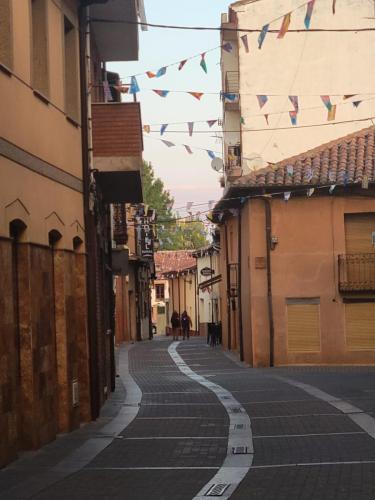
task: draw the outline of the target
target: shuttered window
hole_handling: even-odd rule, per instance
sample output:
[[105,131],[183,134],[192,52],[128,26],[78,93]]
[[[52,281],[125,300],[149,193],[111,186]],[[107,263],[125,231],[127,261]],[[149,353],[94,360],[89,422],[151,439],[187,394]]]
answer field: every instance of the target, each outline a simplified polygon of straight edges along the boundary
[[320,324],[319,303],[309,303],[303,302],[301,303],[287,303],[287,317],[288,351],[293,352],[319,352],[321,348],[320,333]]
[[373,233],[375,233],[375,213],[361,213],[357,214],[345,214],[345,227],[346,249],[346,253],[371,253],[375,252],[375,247],[373,244]]
[[348,350],[375,350],[375,302],[368,302],[366,303],[349,303],[345,304],[346,328],[346,345]]

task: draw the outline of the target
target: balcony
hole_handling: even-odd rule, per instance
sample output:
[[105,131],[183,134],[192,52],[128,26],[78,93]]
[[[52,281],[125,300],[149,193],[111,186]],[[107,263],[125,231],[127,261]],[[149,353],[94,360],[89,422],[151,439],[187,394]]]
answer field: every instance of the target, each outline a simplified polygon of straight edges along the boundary
[[367,253],[365,254],[353,254],[339,255],[338,259],[339,269],[339,291],[342,293],[354,292],[371,293],[375,293],[375,253]]
[[230,111],[239,111],[239,71],[226,71],[225,76],[225,83],[224,81],[225,88],[224,92],[230,94],[235,94],[235,100],[224,98],[224,104],[225,110]]
[[94,168],[97,172],[97,179],[102,188],[104,201],[111,203],[138,203],[142,201],[141,175],[143,146],[140,104],[132,101],[131,103],[96,103],[92,105],[92,123],[93,145]]

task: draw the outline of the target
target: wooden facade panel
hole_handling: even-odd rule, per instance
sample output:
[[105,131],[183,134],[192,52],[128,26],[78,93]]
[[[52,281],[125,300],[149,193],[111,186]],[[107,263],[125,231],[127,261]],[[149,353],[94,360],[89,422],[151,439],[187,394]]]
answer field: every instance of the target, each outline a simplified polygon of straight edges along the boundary
[[359,213],[355,214],[345,214],[345,229],[346,251],[347,254],[356,253],[375,253],[375,247],[372,243],[372,233],[375,233],[375,213]]
[[320,323],[319,304],[287,304],[288,339],[288,351],[293,352],[319,352],[321,348],[320,335]]
[[369,302],[367,303],[349,303],[345,304],[346,328],[346,345],[348,350],[375,350],[375,302]]

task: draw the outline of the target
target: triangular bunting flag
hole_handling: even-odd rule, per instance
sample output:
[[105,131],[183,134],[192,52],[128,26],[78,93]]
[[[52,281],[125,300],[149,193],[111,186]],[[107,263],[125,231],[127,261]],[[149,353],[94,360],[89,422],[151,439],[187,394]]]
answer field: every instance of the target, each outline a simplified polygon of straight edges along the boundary
[[268,114],[264,114],[264,115],[267,125],[269,125],[269,118],[268,120],[269,116]]
[[328,115],[327,120],[330,121],[334,121],[336,117],[336,110],[337,106],[335,105],[334,104],[328,112]]
[[167,71],[167,67],[163,67],[161,68],[157,71],[156,76],[158,78],[165,75]]
[[310,24],[313,10],[315,2],[315,0],[310,0],[307,5],[307,10],[304,22],[305,26],[307,30],[310,28]]
[[193,134],[194,122],[188,122],[188,126],[189,136],[192,136]]
[[236,101],[237,95],[238,94],[232,93],[223,92],[222,95],[223,98],[228,100],[232,102]]
[[290,100],[294,107],[294,109],[298,114],[299,108],[298,96],[289,96],[289,100]]
[[201,58],[200,65],[204,72],[207,74],[207,65],[205,59],[205,57],[206,53],[202,53],[201,56]]
[[144,132],[149,133],[150,133],[150,125],[144,125],[143,128]]
[[156,77],[156,73],[155,73],[151,71],[147,71],[146,74],[149,78],[154,78]]
[[307,195],[309,197],[311,197],[313,194],[315,190],[315,188],[310,188],[309,190],[308,188]]
[[336,0],[333,0],[332,7],[333,14],[337,13],[336,12]]
[[184,60],[183,60],[179,63],[178,70],[181,71],[183,67],[184,67],[187,62],[187,59],[186,59]]
[[322,95],[321,98],[324,104],[328,110],[329,112],[332,108],[332,104],[329,96],[327,95]]
[[291,192],[290,191],[288,192],[284,192],[284,199],[285,201],[289,201],[289,200],[291,196]]
[[244,117],[241,117],[240,119],[240,123],[243,125],[245,125],[245,121]]
[[198,100],[202,99],[201,98],[204,94],[205,93],[195,92],[187,92]]
[[175,144],[171,142],[166,140],[162,140],[162,141],[167,147],[171,147],[175,146]]
[[207,123],[210,128],[212,128],[217,122],[217,120],[208,120]]
[[261,109],[267,102],[268,100],[268,97],[265,95],[257,95],[258,102]]
[[292,125],[295,126],[297,125],[297,112],[295,111],[289,111],[289,113]]
[[355,101],[352,103],[355,108],[358,108],[362,101]]
[[259,33],[258,42],[258,48],[261,49],[264,42],[264,41],[269,29],[269,24],[265,25],[264,25],[260,34]]
[[278,39],[282,39],[285,35],[289,28],[289,27],[291,20],[291,13],[289,13],[284,16],[282,24],[280,28],[280,30],[277,36]]
[[169,90],[163,90],[153,89],[153,93],[154,92],[161,97],[167,97],[168,93],[169,95]]
[[104,93],[104,97],[106,102],[113,101],[113,99],[112,95],[108,81],[104,81],[103,84]]
[[209,150],[206,150],[208,155],[211,159],[215,159],[216,157],[214,152]]
[[343,98],[344,100],[354,97],[356,94],[352,95],[344,95]]
[[249,35],[244,35],[240,37],[242,41],[246,53],[249,53],[248,36]]
[[226,43],[222,45],[223,50],[229,53],[231,53],[233,49],[233,45],[230,42],[226,42]]
[[129,93],[131,94],[135,94],[141,91],[140,90],[137,80],[135,76],[132,76],[131,79],[131,83]]
[[185,145],[184,146],[188,154],[193,154],[193,152],[191,148],[189,147],[191,146]]
[[160,131],[160,135],[163,135],[166,130],[168,126],[168,124],[162,124],[161,127]]
[[336,187],[335,183],[334,185],[330,186],[329,191],[329,192],[331,195],[334,191]]

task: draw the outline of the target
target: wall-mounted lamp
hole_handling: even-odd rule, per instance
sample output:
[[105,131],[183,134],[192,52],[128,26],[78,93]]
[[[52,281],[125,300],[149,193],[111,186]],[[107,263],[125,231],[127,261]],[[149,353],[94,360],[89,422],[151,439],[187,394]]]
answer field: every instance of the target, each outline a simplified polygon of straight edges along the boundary
[[277,244],[278,244],[278,237],[276,236],[272,236],[271,239],[271,250],[274,250],[275,249]]

